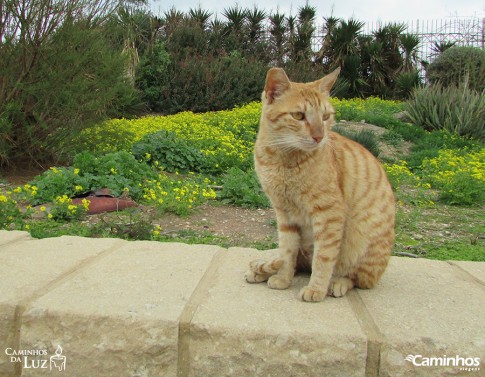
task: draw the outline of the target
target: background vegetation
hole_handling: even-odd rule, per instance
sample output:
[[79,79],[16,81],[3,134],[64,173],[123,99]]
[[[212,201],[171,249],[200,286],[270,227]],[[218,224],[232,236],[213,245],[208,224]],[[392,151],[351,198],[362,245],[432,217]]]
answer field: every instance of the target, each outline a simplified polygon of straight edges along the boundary
[[[325,19],[323,47],[316,51],[311,44],[316,25],[315,9],[308,4],[299,8],[295,16],[229,6],[219,18],[199,8],[185,13],[173,9],[158,18],[143,8],[144,1],[87,0],[61,1],[47,0],[32,1],[4,0],[0,7],[0,169],[12,172],[21,167],[35,167],[41,174],[23,185],[4,184],[0,188],[0,229],[27,229],[37,236],[74,234],[163,240],[158,224],[129,212],[129,224],[108,222],[93,225],[83,223],[89,202],[76,207],[71,200],[105,186],[118,196],[128,196],[155,211],[155,217],[167,212],[187,216],[199,205],[218,198],[221,203],[253,208],[268,207],[253,170],[252,152],[261,110],[259,99],[267,69],[276,65],[284,67],[293,81],[316,80],[339,65],[343,70],[332,95],[338,119],[376,124],[386,130],[383,135],[349,131],[344,125],[336,129],[363,144],[378,157],[383,144],[400,149],[399,155],[382,160],[398,197],[398,250],[439,258],[485,259],[480,244],[484,230],[485,154],[484,51],[443,44],[436,59],[427,66],[427,78],[420,74],[415,48],[421,43],[416,36],[407,34],[403,25],[391,23],[368,35],[362,35],[363,23],[354,19],[345,20],[329,17]],[[432,217],[458,229],[456,240],[437,241],[447,235],[441,230],[419,235],[431,225],[425,219]],[[191,237],[194,242],[216,242],[212,236]]]

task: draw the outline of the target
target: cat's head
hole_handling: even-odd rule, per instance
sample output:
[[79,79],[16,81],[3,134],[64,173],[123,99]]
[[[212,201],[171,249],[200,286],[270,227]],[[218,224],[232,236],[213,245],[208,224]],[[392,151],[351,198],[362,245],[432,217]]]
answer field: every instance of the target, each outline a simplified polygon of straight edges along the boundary
[[266,127],[267,145],[291,151],[295,150],[312,151],[328,142],[330,129],[334,122],[334,109],[329,101],[330,91],[336,80],[340,71],[340,67],[321,79],[310,83],[296,83],[289,80],[284,70],[280,68],[271,68],[267,74],[265,86],[262,96],[263,107],[261,127]]

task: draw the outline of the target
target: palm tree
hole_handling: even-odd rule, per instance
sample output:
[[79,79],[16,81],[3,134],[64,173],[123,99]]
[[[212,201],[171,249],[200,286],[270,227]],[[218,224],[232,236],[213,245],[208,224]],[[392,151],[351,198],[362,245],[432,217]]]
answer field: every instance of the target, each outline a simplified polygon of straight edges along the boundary
[[236,5],[233,7],[223,9],[222,15],[227,19],[227,28],[234,32],[241,32],[245,24],[246,19],[248,11],[244,9],[238,7],[240,6]]
[[317,9],[306,4],[305,6],[299,8],[297,22],[296,21],[296,17],[288,18],[290,33],[290,40],[289,38],[290,46],[290,57],[293,61],[298,62],[306,60],[310,60],[313,54],[312,47],[312,40],[315,30],[314,22]]
[[165,35],[168,39],[178,27],[182,25],[185,19],[185,16],[183,12],[179,11],[172,7],[169,11],[165,11],[162,19],[162,23]]
[[247,9],[240,8],[237,4],[233,7],[223,9],[222,15],[227,19],[224,35],[225,33],[227,46],[228,51],[239,50],[239,51],[244,50],[247,43],[246,31]]
[[420,42],[419,36],[412,34],[400,34],[400,41],[403,52],[404,57],[403,64],[403,71],[408,72],[415,71],[418,59],[417,52]]
[[333,30],[337,27],[341,20],[342,19],[331,16],[332,17],[324,18],[324,24],[322,30],[322,35],[324,35],[322,42],[322,45],[315,57],[315,62],[325,65],[328,68],[332,63],[330,60],[330,36],[333,32]]
[[285,47],[286,43],[285,38],[286,28],[284,15],[277,12],[269,16],[270,25],[271,25],[269,30],[271,35],[270,39],[270,43],[273,51],[273,55],[275,60],[278,65],[282,65],[283,63],[285,52]]
[[255,6],[252,10],[248,10],[246,15],[248,23],[249,30],[249,34],[250,42],[254,43],[258,42],[261,38],[264,32],[264,27],[263,22],[267,16],[266,11],[260,10]]
[[340,21],[339,25],[333,28],[330,35],[328,37],[328,57],[330,60],[332,67],[344,66],[344,61],[346,56],[359,55],[359,37],[364,24],[364,23],[350,18],[348,21]]
[[192,7],[189,11],[189,15],[191,19],[192,20],[198,25],[199,25],[202,30],[207,30],[209,26],[209,21],[212,15],[212,13],[201,9],[200,4],[197,9],[192,9]]
[[443,41],[439,42],[434,42],[434,43],[431,49],[433,51],[435,55],[439,55],[440,54],[446,50],[456,45],[456,42],[446,41]]
[[386,79],[387,75],[386,62],[384,55],[384,50],[383,43],[372,39],[372,37],[360,37],[360,43],[362,62],[362,71],[363,77],[368,84],[368,90],[366,94],[371,95],[377,95],[382,92],[386,85]]
[[298,13],[298,20],[300,24],[307,23],[312,23],[315,21],[316,15],[316,8],[312,6],[310,6],[307,1],[306,6],[300,7],[299,6]]

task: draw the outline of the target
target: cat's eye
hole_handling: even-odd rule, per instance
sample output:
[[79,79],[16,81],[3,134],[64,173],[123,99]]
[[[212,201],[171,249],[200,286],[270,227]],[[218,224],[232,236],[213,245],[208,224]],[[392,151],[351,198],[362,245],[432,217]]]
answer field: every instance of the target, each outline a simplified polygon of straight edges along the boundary
[[327,121],[330,117],[330,113],[326,113],[322,116],[322,120],[324,121]]
[[305,114],[302,112],[292,112],[291,115],[295,120],[303,120],[305,118]]

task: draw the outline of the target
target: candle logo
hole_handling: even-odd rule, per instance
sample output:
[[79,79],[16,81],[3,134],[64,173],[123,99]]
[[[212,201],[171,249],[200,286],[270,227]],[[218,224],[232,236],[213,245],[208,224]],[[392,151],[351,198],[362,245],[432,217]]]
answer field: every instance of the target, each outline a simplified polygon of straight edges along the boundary
[[54,355],[50,357],[50,370],[56,369],[59,371],[65,371],[66,369],[66,363],[67,359],[66,356],[62,355],[62,348],[59,344]]

